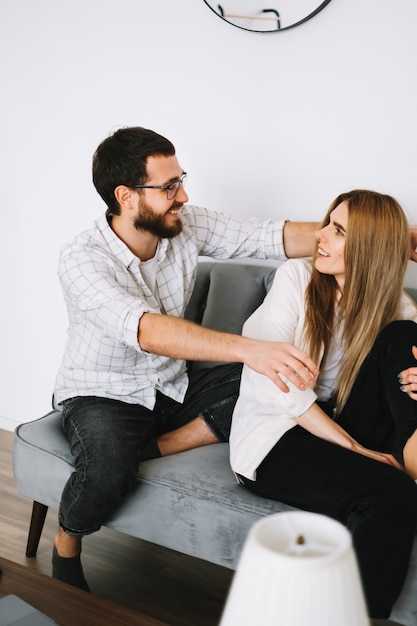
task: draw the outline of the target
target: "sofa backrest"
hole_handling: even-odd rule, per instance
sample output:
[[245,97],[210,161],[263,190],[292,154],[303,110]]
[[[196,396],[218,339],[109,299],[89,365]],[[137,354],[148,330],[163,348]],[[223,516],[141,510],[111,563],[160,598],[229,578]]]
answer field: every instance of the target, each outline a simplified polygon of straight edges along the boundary
[[[229,262],[199,262],[196,285],[185,314],[186,319],[192,320],[208,328],[220,331],[241,334],[243,324],[250,315],[263,301],[272,281],[277,265],[250,264]],[[213,362],[194,362],[193,368],[211,367],[217,364]]]

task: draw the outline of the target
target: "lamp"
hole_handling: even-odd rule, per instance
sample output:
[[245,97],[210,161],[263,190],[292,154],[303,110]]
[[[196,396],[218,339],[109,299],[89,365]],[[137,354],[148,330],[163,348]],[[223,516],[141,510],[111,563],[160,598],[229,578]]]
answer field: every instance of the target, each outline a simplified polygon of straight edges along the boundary
[[244,546],[219,626],[369,626],[369,622],[357,564],[349,531],[340,523],[323,515],[299,511],[290,511],[271,515],[256,522],[251,529]]

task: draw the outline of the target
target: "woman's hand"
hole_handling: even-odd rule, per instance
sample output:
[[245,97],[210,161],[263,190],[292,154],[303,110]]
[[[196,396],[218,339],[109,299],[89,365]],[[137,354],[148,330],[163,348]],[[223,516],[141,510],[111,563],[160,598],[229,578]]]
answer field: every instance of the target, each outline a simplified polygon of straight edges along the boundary
[[[415,367],[411,367],[406,370],[402,371],[398,376],[399,382],[401,386],[401,390],[408,394],[413,400],[417,400],[417,366]],[[413,345],[412,349],[412,353],[417,362],[417,347]]]
[[357,444],[353,447],[353,451],[364,456],[392,466],[404,472],[404,466],[398,462],[392,454],[375,451],[364,447],[359,444]]

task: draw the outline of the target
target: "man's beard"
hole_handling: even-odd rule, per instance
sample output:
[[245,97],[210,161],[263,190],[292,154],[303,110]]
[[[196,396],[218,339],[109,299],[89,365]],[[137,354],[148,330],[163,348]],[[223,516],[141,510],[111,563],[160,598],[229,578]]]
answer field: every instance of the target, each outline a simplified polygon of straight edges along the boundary
[[[134,225],[137,230],[144,230],[160,238],[172,238],[181,233],[183,226],[181,219],[177,218],[175,225],[171,226],[167,226],[165,223],[166,215],[155,215],[151,207],[145,204],[140,204],[138,215],[134,221]],[[179,204],[176,208],[180,208],[183,204]]]

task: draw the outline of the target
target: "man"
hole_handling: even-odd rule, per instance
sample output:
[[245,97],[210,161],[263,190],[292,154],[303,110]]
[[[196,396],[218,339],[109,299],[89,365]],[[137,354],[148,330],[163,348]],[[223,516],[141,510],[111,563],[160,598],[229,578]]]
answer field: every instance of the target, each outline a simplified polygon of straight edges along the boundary
[[[68,339],[55,387],[55,398],[62,408],[62,422],[75,458],[75,470],[63,491],[53,555],[53,576],[88,591],[80,559],[82,536],[97,531],[134,484],[140,460],[174,453],[228,439],[232,411],[237,397],[242,363],[267,376],[283,391],[289,391],[280,374],[300,388],[314,385],[317,367],[305,353],[288,344],[259,341],[206,329],[183,319],[183,314],[194,286],[198,255],[222,259],[239,256],[282,259],[311,255],[316,224],[272,221],[266,222],[242,221],[185,204],[188,200],[184,185],[186,174],[178,162],[173,144],[155,132],[139,127],[118,130],[98,147],[93,160],[93,181],[108,210],[90,230],[81,234],[63,248],[59,264],[59,274],[69,315]],[[186,360],[220,361],[226,364],[188,376],[186,369]]]

